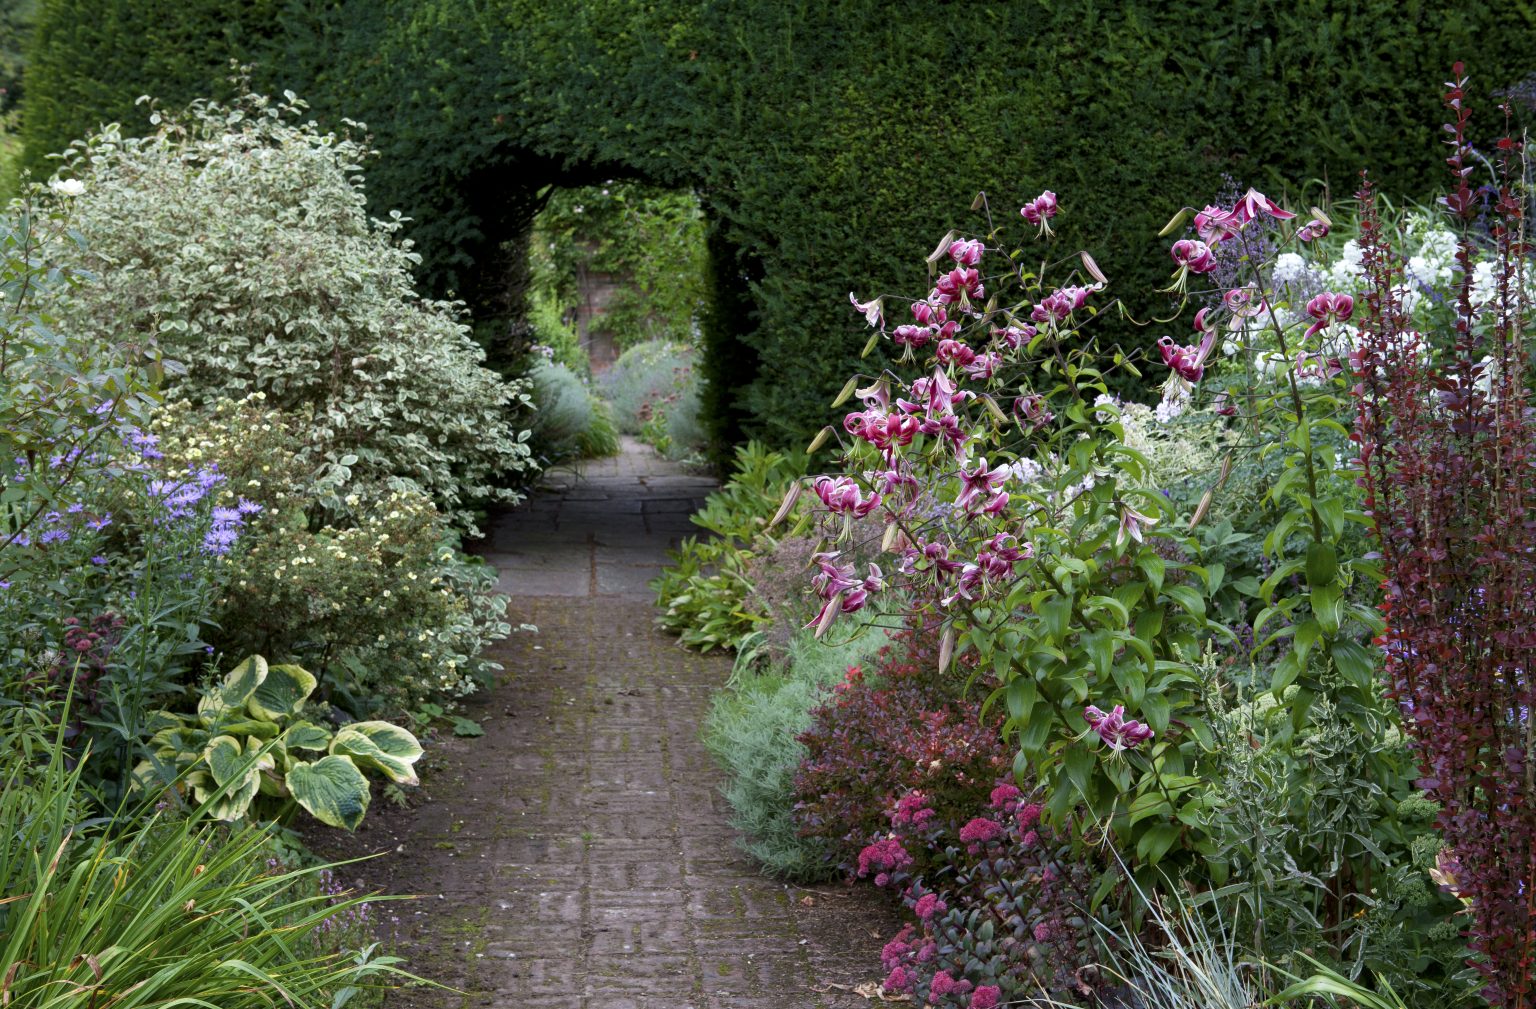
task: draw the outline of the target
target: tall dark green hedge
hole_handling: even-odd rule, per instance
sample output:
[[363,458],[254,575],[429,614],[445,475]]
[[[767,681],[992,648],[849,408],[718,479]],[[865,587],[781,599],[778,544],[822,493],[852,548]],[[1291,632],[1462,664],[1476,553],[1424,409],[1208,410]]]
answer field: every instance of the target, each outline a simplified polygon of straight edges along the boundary
[[428,285],[465,295],[483,318],[515,318],[524,239],[540,187],[626,177],[699,189],[713,221],[712,260],[721,295],[707,341],[717,426],[795,442],[829,419],[828,405],[864,340],[846,293],[914,293],[924,285],[921,257],[948,228],[964,224],[974,192],[985,189],[1004,216],[1046,187],[1061,195],[1063,241],[1093,250],[1120,295],[1136,307],[1169,268],[1156,232],[1180,204],[1213,196],[1225,175],[1272,192],[1324,177],[1344,193],[1364,166],[1400,195],[1427,196],[1438,181],[1438,90],[1453,59],[1464,59],[1484,95],[1536,70],[1536,6],[1437,0],[1132,0],[716,2],[487,0],[245,0],[44,0],[29,80],[28,145],[34,159],[106,118],[127,118],[139,92],[179,99],[210,90],[229,57],[260,60],[259,82],[305,95],[323,120],[366,119],[383,156],[369,170],[373,200],[411,215]]

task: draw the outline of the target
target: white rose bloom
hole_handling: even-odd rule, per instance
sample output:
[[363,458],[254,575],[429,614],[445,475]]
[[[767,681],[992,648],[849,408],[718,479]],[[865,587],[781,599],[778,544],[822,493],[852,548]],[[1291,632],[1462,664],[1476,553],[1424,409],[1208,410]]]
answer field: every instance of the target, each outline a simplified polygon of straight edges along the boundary
[[54,179],[49,182],[50,189],[57,194],[69,197],[77,197],[84,194],[85,186],[83,182],[77,179],[70,179],[64,180]]

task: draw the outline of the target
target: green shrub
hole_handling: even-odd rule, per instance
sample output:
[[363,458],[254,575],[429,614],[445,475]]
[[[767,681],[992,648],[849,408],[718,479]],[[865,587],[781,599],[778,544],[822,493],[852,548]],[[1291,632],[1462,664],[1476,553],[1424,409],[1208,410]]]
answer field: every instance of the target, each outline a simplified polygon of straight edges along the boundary
[[[1117,291],[1151,292],[1165,258],[1153,239],[1172,206],[1219,189],[1223,172],[1278,196],[1282,180],[1327,179],[1344,188],[1367,161],[1390,192],[1425,192],[1430,170],[1414,156],[1436,134],[1436,88],[1454,58],[1465,58],[1484,94],[1526,76],[1536,43],[1536,12],[1527,5],[1359,0],[1353,4],[1134,0],[1108,6],[1088,0],[988,6],[962,27],[916,0],[803,5],[449,0],[311,5],[152,0],[47,0],[30,58],[27,136],[31,164],[104,119],[126,120],[144,90],[180,99],[211,92],[227,57],[265,65],[274,87],[299,87],[331,118],[346,112],[368,121],[388,159],[371,176],[384,205],[408,213],[432,290],[474,292],[476,317],[503,314],[511,243],[524,244],[545,187],[585,185],[619,175],[697,191],[721,247],[713,299],[746,302],[725,339],[710,342],[711,374],[731,372],[721,412],[743,411],[751,433],[794,444],[821,425],[862,341],[845,294],[915,289],[924,269],[903,254],[903,235],[933,240],[960,222],[951,210],[985,189],[999,223],[1046,187],[1061,193],[1066,244],[1096,250]],[[1144,319],[1153,298],[1130,307]]]
[[[511,631],[505,620],[506,597],[495,592],[496,575],[478,559],[466,556],[431,500],[419,492],[394,488],[391,484],[352,479],[341,489],[327,481],[333,471],[300,450],[312,429],[305,415],[272,410],[261,392],[242,401],[220,400],[199,411],[183,400],[165,405],[150,427],[166,460],[181,465],[216,459],[226,480],[220,487],[221,503],[233,504],[237,494],[263,506],[244,531],[243,552],[212,604],[210,642],[225,655],[263,654],[279,662],[300,662],[320,679],[320,696],[361,718],[377,713],[398,716],[431,699],[453,699],[472,691],[501,667],[483,656],[489,645]],[[339,504],[354,517],[350,523],[328,523],[314,503],[329,494],[344,495]]]
[[802,455],[773,452],[754,442],[737,450],[735,472],[725,485],[707,498],[705,505],[691,520],[711,535],[702,538],[688,537],[670,556],[669,566],[651,584],[662,612],[657,623],[680,636],[682,644],[706,652],[715,648],[735,649],[769,619],[766,612],[753,605],[753,582],[746,567],[756,554],[769,550],[776,542],[765,527],[780,505],[792,482],[804,475],[807,459]]
[[601,392],[613,405],[616,424],[622,433],[637,435],[654,413],[658,402],[678,389],[680,373],[692,364],[693,352],[683,345],[661,341],[641,343],[626,350],[599,379]]
[[807,750],[796,738],[812,726],[811,712],[825,702],[828,692],[845,677],[847,668],[869,661],[888,639],[877,625],[878,615],[866,613],[859,629],[847,628],[848,638],[832,643],[815,641],[807,630],[796,633],[783,660],[762,671],[739,667],[728,685],[715,695],[704,726],[704,743],[729,777],[724,793],[733,810],[732,823],[744,835],[739,844],[771,874],[803,881],[826,878],[837,871],[830,846],[820,838],[802,837],[793,819],[794,776]]
[[295,122],[302,107],[249,95],[229,107],[200,101],[176,117],[161,114],[153,134],[133,140],[110,128],[73,148],[60,173],[83,181],[85,192],[73,201],[74,223],[88,244],[81,265],[96,274],[95,282],[77,286],[56,305],[62,325],[84,342],[121,334],[157,344],[185,367],[175,392],[199,405],[262,390],[274,408],[307,412],[311,428],[300,450],[300,465],[325,467],[346,478],[394,482],[399,489],[423,491],[460,528],[472,528],[475,509],[487,502],[516,500],[496,482],[528,467],[528,449],[507,419],[522,393],[480,364],[483,357],[452,304],[417,299],[411,283],[415,253],[393,238],[401,221],[369,221],[357,165],[369,154],[362,144]]
[[606,404],[594,396],[580,377],[564,364],[542,360],[535,363],[528,375],[536,410],[531,419],[530,449],[545,467],[575,460],[615,454],[618,449],[617,436]]

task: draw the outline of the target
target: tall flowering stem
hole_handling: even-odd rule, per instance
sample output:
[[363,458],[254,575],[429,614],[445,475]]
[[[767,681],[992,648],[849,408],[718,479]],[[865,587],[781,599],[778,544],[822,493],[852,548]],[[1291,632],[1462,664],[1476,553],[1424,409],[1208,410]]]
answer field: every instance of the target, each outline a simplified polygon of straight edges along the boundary
[[[1449,333],[1415,333],[1403,308],[1403,264],[1379,219],[1374,188],[1367,182],[1361,189],[1363,261],[1372,285],[1365,297],[1362,344],[1353,356],[1359,449],[1367,500],[1383,554],[1386,670],[1425,775],[1422,784],[1443,807],[1439,822],[1457,865],[1447,884],[1471,906],[1470,939],[1493,1006],[1525,1009],[1536,1002],[1536,731],[1530,716],[1536,697],[1536,473],[1536,400],[1526,380],[1524,332],[1532,317],[1521,272],[1528,267],[1519,185],[1521,145],[1509,137],[1499,143],[1500,176],[1489,245],[1475,241],[1472,228],[1478,210],[1468,178],[1472,170],[1463,70],[1458,63],[1446,93],[1452,188],[1442,205],[1462,235],[1455,259],[1460,268],[1454,325]],[[1483,257],[1492,257],[1499,282],[1492,298],[1474,296],[1473,269]]]

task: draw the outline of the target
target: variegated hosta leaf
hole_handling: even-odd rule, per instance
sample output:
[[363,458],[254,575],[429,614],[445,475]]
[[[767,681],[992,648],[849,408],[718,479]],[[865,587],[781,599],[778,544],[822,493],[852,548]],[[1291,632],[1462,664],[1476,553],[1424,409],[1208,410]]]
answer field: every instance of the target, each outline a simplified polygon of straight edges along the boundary
[[199,702],[198,713],[205,721],[217,717],[224,711],[243,707],[269,673],[265,658],[258,655],[248,657],[227,673],[219,688],[204,695]]
[[362,821],[369,802],[369,784],[354,762],[345,756],[331,754],[311,763],[297,763],[286,773],[285,784],[295,800],[315,818],[328,825],[354,830]]
[[277,721],[295,716],[317,685],[316,677],[298,665],[281,664],[269,666],[266,675],[256,688],[246,705],[248,711],[256,717]]
[[252,737],[262,740],[269,740],[275,738],[279,731],[279,726],[271,721],[263,719],[243,719],[243,720],[225,723],[219,726],[220,734],[241,737]]
[[[222,788],[226,791],[216,799],[210,813],[217,820],[234,820],[244,816],[256,794],[260,783],[259,741],[256,753],[252,753],[235,737],[223,735],[212,740],[204,754],[215,789],[205,789],[204,794]],[[270,763],[270,755],[264,758]],[[201,794],[200,800],[207,801]]]
[[284,735],[284,741],[288,749],[323,751],[328,749],[331,739],[329,730],[306,721],[300,721],[292,725]]
[[412,765],[422,756],[423,750],[414,735],[400,727],[384,721],[365,721],[348,724],[339,729],[330,747],[330,753],[351,756],[360,766],[376,768],[396,783],[414,785],[419,782]]

